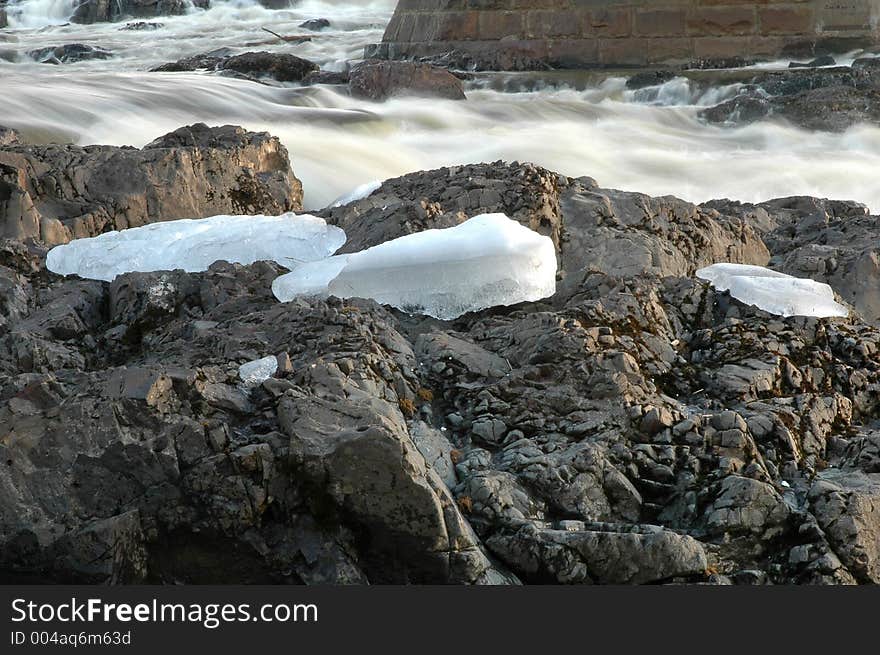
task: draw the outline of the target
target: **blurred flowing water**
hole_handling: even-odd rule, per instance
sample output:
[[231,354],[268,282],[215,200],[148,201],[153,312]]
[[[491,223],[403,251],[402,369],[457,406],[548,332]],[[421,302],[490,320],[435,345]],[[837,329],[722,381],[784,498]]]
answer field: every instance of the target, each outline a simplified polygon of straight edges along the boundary
[[[768,121],[736,129],[705,125],[696,118],[700,107],[718,103],[736,93],[736,84],[709,89],[683,77],[640,91],[627,91],[623,76],[575,73],[481,75],[468,85],[466,102],[401,97],[382,104],[352,99],[335,87],[274,86],[203,73],[148,73],[148,69],[164,62],[225,47],[237,52],[261,50],[290,52],[336,71],[362,56],[363,46],[379,41],[396,3],[392,0],[306,0],[289,9],[268,10],[249,0],[218,3],[210,10],[191,9],[188,15],[148,19],[163,24],[158,30],[121,30],[123,23],[66,25],[74,0],[16,0],[8,7],[11,27],[0,32],[0,124],[20,130],[28,140],[140,146],[187,123],[236,124],[277,134],[289,150],[295,173],[303,180],[308,208],[321,207],[360,185],[420,169],[498,159],[532,161],[570,176],[589,175],[605,186],[659,195],[674,195],[697,202],[724,197],[747,201],[802,194],[857,200],[880,212],[880,186],[874,181],[880,166],[880,128],[865,125],[840,134],[812,133]],[[111,50],[114,58],[56,66],[37,63],[26,55],[31,49],[79,42]],[[313,41],[296,45],[283,43],[260,28],[286,35],[310,34],[297,25],[311,18],[328,18],[332,27],[312,34]]]

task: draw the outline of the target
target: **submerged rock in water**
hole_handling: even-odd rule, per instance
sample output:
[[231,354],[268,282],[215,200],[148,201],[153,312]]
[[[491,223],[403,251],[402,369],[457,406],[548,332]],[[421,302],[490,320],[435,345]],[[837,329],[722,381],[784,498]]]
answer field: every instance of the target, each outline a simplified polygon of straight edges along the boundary
[[349,84],[352,95],[356,97],[379,101],[398,95],[410,95],[436,97],[454,100],[462,100],[466,97],[460,80],[446,69],[424,63],[391,61],[366,61],[353,67],[351,71]]
[[165,23],[139,21],[137,22],[128,23],[118,29],[121,31],[151,31],[163,28]]
[[127,18],[150,18],[160,16],[181,15],[186,13],[192,6],[206,8],[211,0],[194,0],[190,2],[186,0],[84,0],[78,3],[70,20],[74,23],[87,24],[118,21]]
[[834,300],[834,293],[829,285],[809,279],[799,278],[758,266],[724,263],[719,263],[698,270],[696,274],[699,278],[710,282],[717,290],[729,292],[732,297],[746,304],[755,306],[770,313],[782,316],[848,317],[849,311]]
[[52,249],[47,256],[47,268],[54,273],[108,281],[129,272],[146,272],[181,269],[190,272],[207,270],[215,261],[249,264],[259,261],[274,261],[289,268],[299,264],[329,257],[345,243],[345,234],[340,228],[327,225],[323,218],[289,213],[278,216],[216,216],[204,219],[167,221],[121,231],[108,232],[92,238],[78,239]]
[[305,29],[312,31],[320,31],[329,27],[331,24],[329,20],[324,18],[314,19],[307,20],[300,24],[299,27]]
[[429,230],[402,237],[351,255],[343,255],[299,267],[273,282],[273,291],[278,299],[285,302],[302,295],[331,295],[343,298],[356,297],[371,298],[382,304],[390,304],[406,312],[421,313],[448,320],[466,313],[501,305],[509,305],[546,298],[555,294],[557,264],[553,242],[501,214],[477,216],[456,227],[439,230]]
[[269,79],[281,82],[298,82],[310,75],[316,74],[319,70],[318,64],[287,53],[251,52],[235,55],[225,48],[189,57],[153,68],[150,72],[184,72],[204,70],[234,74],[253,80]]
[[42,48],[27,52],[28,56],[40,63],[53,64],[59,64],[72,63],[96,59],[108,59],[113,57],[113,53],[102,48],[78,43],[51,47]]
[[795,67],[788,70],[751,73],[741,79],[746,83],[737,96],[713,107],[702,109],[699,114],[702,119],[712,123],[723,123],[736,126],[747,124],[766,117],[777,118],[806,129],[840,132],[860,123],[880,124],[880,68],[862,64],[857,60],[852,67],[825,67],[828,60],[820,58],[802,67]]
[[302,186],[290,167],[287,151],[277,138],[265,133],[253,133],[236,126],[210,127],[200,123],[178,129],[138,149],[127,147],[99,146],[0,144],[0,231],[0,237],[37,238],[50,245],[163,220],[169,220],[229,214],[275,214],[302,209]]
[[816,68],[820,67],[833,66],[837,63],[834,57],[830,55],[824,55],[807,62],[789,62],[789,68]]
[[233,71],[256,78],[267,77],[282,82],[299,82],[308,74],[318,70],[318,66],[312,62],[293,55],[284,53],[251,52],[229,57],[220,63],[217,69]]

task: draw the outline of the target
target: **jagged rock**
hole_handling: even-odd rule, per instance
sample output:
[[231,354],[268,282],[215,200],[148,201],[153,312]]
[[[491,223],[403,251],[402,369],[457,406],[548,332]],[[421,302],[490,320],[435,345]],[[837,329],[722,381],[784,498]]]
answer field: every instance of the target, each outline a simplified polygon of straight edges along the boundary
[[318,70],[318,66],[311,62],[293,55],[282,53],[252,52],[226,58],[219,66],[219,70],[228,70],[254,77],[268,77],[283,82],[295,82],[300,81],[308,74]]
[[287,152],[277,138],[231,126],[210,128],[201,123],[165,135],[138,150],[130,147],[50,145],[36,146],[13,144],[0,148],[0,236],[22,239],[34,237],[52,245],[114,229],[134,227],[161,220],[204,217],[221,214],[277,214],[301,208],[302,186],[290,168]]
[[164,27],[164,23],[154,22],[138,21],[136,22],[128,23],[118,29],[121,31],[150,31],[160,29]]
[[181,59],[175,62],[165,63],[154,68],[149,72],[191,72],[199,70],[216,70],[221,63],[231,56],[232,51],[227,48],[222,48],[217,50],[205,53],[195,55]]
[[861,122],[880,123],[877,99],[880,95],[880,79],[874,66],[862,64],[845,67],[815,68],[834,64],[834,59],[820,58],[806,64],[796,66],[787,71],[760,73],[748,78],[739,95],[716,106],[701,110],[699,115],[708,122],[741,125],[769,117],[782,119],[805,129],[841,132]]
[[637,73],[628,78],[626,82],[626,88],[632,90],[636,90],[665,83],[675,78],[677,74],[673,71],[667,70],[655,70],[653,71],[645,71]]
[[856,578],[864,582],[878,583],[880,579],[880,475],[857,472],[828,473],[820,476],[811,487],[809,494],[810,502],[819,525],[826,533],[836,553]]
[[353,96],[377,101],[381,101],[397,95],[412,95],[444,98],[454,100],[464,100],[465,96],[461,81],[445,69],[425,63],[378,61],[369,60],[353,67],[350,72],[349,86]]
[[227,48],[193,56],[153,68],[151,72],[186,72],[198,70],[206,70],[239,75],[247,79],[260,80],[269,79],[281,82],[298,82],[318,72],[319,67],[312,62],[287,53],[253,52],[234,55]]
[[[127,18],[153,18],[151,17],[185,14],[191,5],[183,0],[85,0],[79,4],[70,20],[74,23],[89,24],[93,23],[118,21]],[[208,0],[195,0],[192,5],[205,8],[208,4]]]
[[436,471],[430,468],[409,437],[400,410],[391,404],[361,392],[336,401],[286,394],[278,407],[282,428],[291,438],[291,456],[317,493],[327,495],[343,514],[348,516],[368,532],[374,556],[379,561],[403,550],[414,553],[404,567],[391,567],[386,574],[388,581],[421,581],[476,582],[493,567]]
[[880,270],[874,245],[875,217],[870,216],[867,207],[859,203],[799,197],[777,199],[756,205],[721,201],[706,204],[723,212],[741,216],[759,229],[770,251],[775,268],[791,275],[810,278],[829,284],[843,300],[851,304],[869,321],[880,320]]
[[17,144],[19,140],[18,134],[14,130],[1,126],[0,127],[0,148]]
[[789,68],[814,68],[828,66],[834,66],[836,62],[835,58],[830,55],[823,55],[808,62],[790,62]]
[[83,44],[68,44],[63,46],[41,48],[36,50],[28,51],[28,56],[40,63],[55,64],[73,63],[83,61],[95,59],[107,59],[113,57],[113,53],[102,48]]
[[318,19],[312,19],[305,21],[299,25],[299,27],[305,29],[313,31],[320,31],[329,27],[331,24],[329,20],[322,18]]
[[[872,278],[860,272],[866,295],[847,319],[779,318],[740,303],[693,277],[696,268],[718,260],[803,269],[846,290],[844,273],[870,248],[871,220],[860,205],[800,198],[750,205],[720,201],[697,206],[677,200],[604,189],[588,178],[569,179],[533,165],[497,163],[427,171],[387,181],[371,195],[321,213],[348,230],[353,250],[415,231],[455,224],[477,213],[500,211],[554,239],[560,265],[558,291],[551,300],[471,313],[448,323],[398,312],[365,300],[328,298],[275,303],[269,285],[283,270],[269,261],[247,266],[216,262],[207,272],[133,273],[109,283],[54,277],[43,266],[47,248],[35,240],[0,239],[0,499],[0,574],[12,581],[189,583],[566,582],[590,583],[848,583],[876,581],[878,445],[873,423],[880,419],[880,330],[867,319]],[[182,130],[162,139],[164,156],[201,151],[226,132]],[[239,365],[279,352],[278,375],[250,388],[240,387]],[[15,144],[0,150],[0,158],[28,149]]]
[[755,533],[762,540],[770,540],[784,531],[784,525],[789,516],[790,510],[774,488],[767,483],[745,477],[728,476],[721,483],[716,497],[705,511],[707,528],[712,533],[735,533],[745,531]]
[[302,85],[308,85],[324,84],[333,85],[348,85],[350,78],[350,74],[348,71],[338,72],[318,70],[309,73],[302,78]]
[[611,526],[596,530],[585,528],[571,530],[539,528],[529,524],[510,535],[499,535],[489,539],[488,546],[516,571],[540,581],[569,584],[636,584],[663,581],[678,577],[703,576],[708,565],[707,557],[700,543],[691,537],[683,536],[651,526],[617,531]]

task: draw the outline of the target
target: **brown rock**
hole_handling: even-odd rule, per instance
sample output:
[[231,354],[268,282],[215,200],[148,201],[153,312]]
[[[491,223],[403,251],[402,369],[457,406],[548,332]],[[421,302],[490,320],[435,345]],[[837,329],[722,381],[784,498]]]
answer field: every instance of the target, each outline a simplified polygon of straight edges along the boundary
[[277,138],[265,133],[253,133],[236,126],[213,127],[198,124],[181,128],[154,141],[139,150],[130,147],[51,145],[32,146],[12,143],[0,148],[0,237],[36,238],[51,244],[160,221],[226,214],[276,214],[301,209],[302,187],[290,167],[287,151]]
[[396,95],[417,95],[459,100],[465,99],[461,81],[445,69],[430,65],[411,62],[391,62],[367,61],[354,67],[351,71],[349,83],[352,94],[357,97],[380,101]]

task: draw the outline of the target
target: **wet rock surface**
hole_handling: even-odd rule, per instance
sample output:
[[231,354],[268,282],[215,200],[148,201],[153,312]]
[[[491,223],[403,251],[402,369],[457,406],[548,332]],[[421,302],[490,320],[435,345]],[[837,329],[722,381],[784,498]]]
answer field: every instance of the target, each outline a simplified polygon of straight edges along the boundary
[[785,71],[746,73],[737,76],[744,83],[739,94],[733,98],[713,107],[701,111],[700,116],[708,122],[732,125],[741,125],[767,118],[781,119],[804,129],[840,132],[862,122],[880,124],[880,59],[872,58],[857,59],[851,67],[841,66],[816,68],[834,63],[833,58],[820,58]]
[[156,67],[151,72],[188,72],[200,70],[207,70],[240,77],[256,81],[271,80],[279,82],[299,82],[319,68],[316,64],[291,54],[263,52],[249,52],[233,56],[226,48],[221,50],[200,54]]
[[207,8],[211,0],[196,0],[189,2],[182,0],[85,0],[78,4],[70,21],[74,23],[87,24],[120,21],[127,18],[147,18],[185,14],[192,7]]
[[131,147],[22,144],[10,135],[0,137],[0,236],[19,239],[36,238],[51,245],[116,229],[135,227],[156,221],[226,214],[277,214],[301,208],[302,189],[290,166],[287,152],[278,139],[266,133],[254,133],[235,126],[213,127],[198,123],[162,136],[139,150]]
[[[860,260],[858,238],[832,238],[846,224],[867,240],[870,219],[858,205],[800,198],[747,206],[724,201],[701,205],[602,188],[591,178],[570,179],[532,165],[494,163],[421,172],[386,182],[370,196],[323,213],[351,235],[345,250],[360,249],[406,233],[454,224],[478,212],[500,211],[555,240],[560,264],[558,294],[543,302],[487,310],[447,322],[396,312],[364,300],[273,300],[269,284],[283,269],[265,262],[246,267],[217,263],[206,273],[166,272],[124,275],[109,283],[57,278],[44,270],[45,244],[26,238],[0,241],[0,570],[5,580],[82,582],[503,583],[878,583],[880,479],[878,328],[859,300],[851,319],[782,319],[738,303],[693,277],[695,269],[717,260],[774,266],[835,284],[838,269]],[[237,367],[273,354],[286,364],[255,389],[241,388]],[[807,265],[814,244],[839,267]]]
[[356,65],[351,69],[349,81],[350,89],[353,96],[373,100],[385,100],[396,95],[414,95],[436,97],[454,100],[464,100],[465,96],[461,81],[446,69],[426,63],[383,61],[369,60]]
[[52,46],[29,51],[28,56],[40,63],[53,64],[59,64],[72,63],[96,59],[108,59],[113,57],[113,53],[103,48],[82,44],[69,44],[60,46]]

